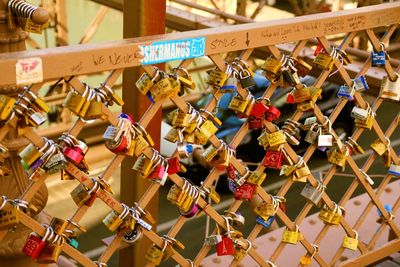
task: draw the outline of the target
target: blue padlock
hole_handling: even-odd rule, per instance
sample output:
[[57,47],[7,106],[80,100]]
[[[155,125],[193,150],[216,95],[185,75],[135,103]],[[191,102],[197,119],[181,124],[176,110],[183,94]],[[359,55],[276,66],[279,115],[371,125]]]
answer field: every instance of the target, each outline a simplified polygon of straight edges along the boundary
[[261,216],[257,216],[256,219],[256,223],[260,224],[261,225],[265,228],[269,228],[272,224],[275,218],[275,216],[271,216],[266,220],[264,220]]
[[360,75],[362,76],[356,77],[353,81],[353,86],[356,91],[368,90],[369,88],[368,84],[367,83],[366,79],[364,75]]
[[337,94],[338,98],[339,97],[347,98],[352,101],[354,99],[353,97],[354,93],[354,89],[353,88],[349,88],[349,87],[345,85],[341,85]]
[[371,55],[371,65],[375,67],[380,66],[381,66],[385,65],[386,55],[385,51],[381,51],[377,52],[372,52]]

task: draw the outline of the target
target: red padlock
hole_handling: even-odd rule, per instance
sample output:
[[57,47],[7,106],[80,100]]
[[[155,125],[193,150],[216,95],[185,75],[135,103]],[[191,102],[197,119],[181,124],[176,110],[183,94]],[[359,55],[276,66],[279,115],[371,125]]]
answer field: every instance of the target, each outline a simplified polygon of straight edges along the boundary
[[46,232],[42,239],[38,237],[35,233],[31,233],[28,238],[22,250],[25,254],[33,259],[37,259],[44,247],[46,243],[46,241],[50,234],[52,233],[49,228],[46,228]]
[[159,164],[153,171],[153,172],[148,175],[147,178],[150,179],[156,180],[160,180],[164,177],[166,170],[165,166],[161,164]]
[[173,157],[168,159],[168,174],[174,174],[178,173],[180,169],[180,165],[178,157]]
[[264,120],[263,118],[253,117],[255,116],[250,116],[248,120],[248,127],[250,130],[257,129],[263,129],[264,127]]
[[227,177],[232,180],[236,180],[236,176],[235,169],[233,165],[234,164],[229,163],[228,167],[226,167]]
[[251,111],[250,113],[250,117],[252,116],[258,118],[262,118],[267,110],[268,110],[268,107],[262,103],[260,101],[253,106]]
[[281,114],[281,112],[277,108],[273,106],[269,106],[268,110],[265,114],[265,119],[270,122],[272,122],[279,118]]
[[235,193],[234,194],[235,199],[239,200],[250,201],[255,193],[257,188],[257,186],[252,184],[244,183],[244,184],[237,188]]
[[65,157],[77,165],[79,165],[82,161],[84,157],[80,150],[81,149],[76,149],[76,147],[72,148],[67,146],[63,148],[63,153]]
[[116,144],[110,145],[106,140],[105,144],[107,148],[109,148],[110,151],[114,153],[119,153],[124,151],[127,147],[128,141],[126,136],[124,135],[122,135]]
[[264,158],[263,163],[266,168],[275,169],[281,169],[283,157],[283,152],[281,151],[267,150]]
[[234,255],[235,252],[233,242],[234,241],[230,238],[225,236],[223,236],[221,242],[217,243],[216,247],[217,253],[218,256],[233,255]]

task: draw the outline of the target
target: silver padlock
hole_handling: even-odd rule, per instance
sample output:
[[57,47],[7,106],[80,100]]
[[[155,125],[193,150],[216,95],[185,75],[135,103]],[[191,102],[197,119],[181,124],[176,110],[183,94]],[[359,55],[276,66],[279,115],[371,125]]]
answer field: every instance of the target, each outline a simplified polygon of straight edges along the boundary
[[356,106],[354,106],[351,112],[351,117],[355,119],[366,120],[369,114],[368,110],[365,110]]
[[51,157],[45,165],[44,168],[45,169],[47,173],[52,174],[56,173],[59,171],[63,170],[66,166],[68,162],[67,161],[64,155],[61,151],[58,151],[56,154]]
[[35,111],[34,109],[30,108],[29,111],[30,114],[29,117],[33,122],[35,125],[39,126],[46,122],[47,118],[48,117],[44,114],[40,112]]
[[391,81],[388,76],[385,76],[382,81],[381,88],[380,96],[381,98],[390,99],[396,101],[400,101],[400,76],[397,72],[396,74],[397,78],[396,81]]
[[205,238],[205,239],[204,243],[209,246],[213,246],[216,245],[222,241],[222,236],[218,234],[214,234],[216,235],[211,235]]

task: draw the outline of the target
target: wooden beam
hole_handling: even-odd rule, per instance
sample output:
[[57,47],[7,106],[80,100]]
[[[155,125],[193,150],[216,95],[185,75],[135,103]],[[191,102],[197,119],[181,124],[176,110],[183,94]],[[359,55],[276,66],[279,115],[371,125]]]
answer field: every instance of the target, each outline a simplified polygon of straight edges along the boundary
[[[205,55],[209,55],[265,46],[301,40],[322,36],[361,30],[398,23],[398,15],[400,11],[400,2],[394,2],[376,6],[372,6],[351,10],[298,17],[287,19],[238,25],[180,33],[131,39],[101,44],[93,44],[79,45],[62,48],[50,48],[37,51],[10,53],[5,55],[0,55],[0,72],[2,76],[0,80],[0,86],[16,84],[15,65],[18,59],[30,57],[42,57],[43,71],[44,80],[48,80],[66,76],[87,74],[121,68],[133,67],[141,65],[142,52],[139,45],[148,44],[156,41],[177,40],[202,36],[206,38],[206,44]],[[340,27],[331,25],[341,25]]]

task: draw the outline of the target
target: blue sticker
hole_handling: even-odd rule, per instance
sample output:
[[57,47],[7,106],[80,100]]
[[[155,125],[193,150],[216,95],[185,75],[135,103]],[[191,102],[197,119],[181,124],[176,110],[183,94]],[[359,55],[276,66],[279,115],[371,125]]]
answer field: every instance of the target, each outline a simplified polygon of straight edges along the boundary
[[180,60],[197,57],[204,56],[205,52],[205,37],[200,37],[196,38],[192,38],[179,40],[165,41],[155,42],[150,45],[141,45],[140,47],[142,51],[143,58],[140,62],[144,65],[153,64],[170,61],[176,60]]

